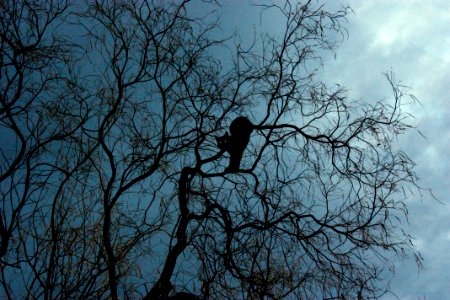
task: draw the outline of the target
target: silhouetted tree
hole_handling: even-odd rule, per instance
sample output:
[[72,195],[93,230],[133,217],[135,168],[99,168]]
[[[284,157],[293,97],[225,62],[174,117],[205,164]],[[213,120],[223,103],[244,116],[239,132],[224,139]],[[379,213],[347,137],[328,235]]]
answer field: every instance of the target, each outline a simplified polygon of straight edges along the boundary
[[[405,153],[393,149],[393,139],[410,127],[401,106],[406,91],[387,73],[394,94],[391,101],[369,102],[351,100],[341,86],[328,87],[314,77],[322,55],[337,48],[349,8],[343,7],[333,13],[314,1],[290,2],[255,6],[255,14],[264,9],[280,20],[281,34],[264,36],[247,43],[221,36],[217,1],[203,1],[205,15],[194,13],[193,4],[186,1],[119,0],[72,3],[64,0],[40,1],[0,1],[1,67],[0,115],[1,153],[0,259],[2,298],[66,298],[225,299],[299,298],[354,299],[377,298],[388,290],[384,275],[392,270],[392,255],[413,254],[420,265],[421,258],[412,245],[410,236],[400,228],[407,214],[404,199],[418,186],[412,162]],[[243,132],[229,126],[240,115],[251,121]]]

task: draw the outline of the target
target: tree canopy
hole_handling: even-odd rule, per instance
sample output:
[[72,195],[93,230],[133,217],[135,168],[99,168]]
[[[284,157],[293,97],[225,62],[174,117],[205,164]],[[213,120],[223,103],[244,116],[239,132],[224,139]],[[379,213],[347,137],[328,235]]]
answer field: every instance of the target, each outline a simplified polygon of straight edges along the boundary
[[[420,188],[413,168],[415,163],[403,152],[394,147],[395,138],[411,127],[403,107],[404,98],[413,99],[391,73],[385,74],[393,94],[384,100],[353,100],[342,85],[328,86],[315,76],[324,55],[335,50],[346,33],[344,25],[351,8],[343,7],[332,10],[315,1],[264,2],[254,6],[255,12],[266,11],[280,20],[282,34],[260,33],[249,43],[240,42],[239,35],[223,36],[219,1],[204,1],[204,16],[194,11],[191,1],[153,1],[149,0],[115,1],[88,0],[75,3],[66,0],[32,1],[0,1],[0,124],[1,144],[0,263],[1,298],[85,299],[89,298],[198,299],[374,299],[389,291],[387,279],[393,270],[393,258],[413,255],[420,266],[421,258],[412,243],[410,234],[401,228],[408,215],[404,200]],[[230,124],[240,116],[252,122],[249,139],[242,142],[242,128],[230,131]],[[228,167],[231,157],[239,159],[237,168]],[[217,145],[222,137],[228,146]]]

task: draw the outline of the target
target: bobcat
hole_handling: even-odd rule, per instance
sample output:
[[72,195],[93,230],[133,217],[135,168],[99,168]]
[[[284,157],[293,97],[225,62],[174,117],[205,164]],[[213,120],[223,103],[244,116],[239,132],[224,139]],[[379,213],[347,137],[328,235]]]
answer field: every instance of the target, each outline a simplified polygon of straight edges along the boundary
[[229,166],[224,170],[230,172],[238,172],[243,153],[250,140],[250,135],[254,129],[254,125],[245,117],[238,117],[234,120],[233,120],[230,126],[230,136],[227,131],[222,137],[215,137],[217,142],[218,148],[223,151],[227,151],[230,155],[230,159]]

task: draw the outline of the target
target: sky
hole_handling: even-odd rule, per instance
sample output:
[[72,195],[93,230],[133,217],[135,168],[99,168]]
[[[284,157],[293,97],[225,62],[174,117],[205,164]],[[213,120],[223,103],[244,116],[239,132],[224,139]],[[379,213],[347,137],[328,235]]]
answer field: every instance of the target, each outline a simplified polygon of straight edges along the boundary
[[[418,195],[407,200],[410,224],[405,224],[406,228],[416,237],[415,243],[424,258],[424,269],[419,271],[412,260],[397,263],[396,274],[391,284],[392,289],[400,299],[448,299],[450,292],[450,184],[450,3],[446,1],[397,1],[389,0],[359,1],[355,0],[347,2],[355,11],[349,18],[348,31],[349,37],[336,52],[336,59],[330,57],[326,60],[323,75],[328,81],[335,81],[347,87],[351,96],[355,98],[376,99],[389,96],[389,86],[381,74],[390,70],[394,71],[396,79],[411,88],[410,92],[416,96],[421,104],[410,105],[406,109],[416,118],[413,122],[424,137],[414,130],[401,137],[396,146],[405,152],[417,163],[416,171],[421,180],[422,186],[431,188],[438,202],[425,193],[422,198]],[[387,295],[384,299],[392,299],[393,295]]]
[[[412,121],[418,128],[400,137],[396,146],[408,154],[417,164],[415,169],[421,180],[421,185],[432,190],[436,200],[425,193],[406,200],[409,211],[409,224],[404,224],[405,228],[416,238],[415,243],[424,258],[424,268],[420,271],[413,260],[400,261],[396,263],[396,274],[391,283],[392,290],[401,300],[418,299],[444,300],[450,298],[450,121],[450,0],[338,0],[343,4],[349,4],[354,12],[348,16],[348,36],[334,54],[324,57],[324,67],[320,74],[321,79],[331,84],[338,83],[348,89],[350,98],[371,101],[381,100],[392,95],[389,84],[382,73],[393,70],[396,79],[411,88],[410,92],[418,98],[421,104],[412,104],[405,108],[416,118]],[[222,20],[223,29],[229,33],[235,30],[247,35],[255,28],[261,25],[261,17],[254,14],[254,8],[244,5],[242,0],[224,0]],[[394,299],[394,295],[387,295],[382,299]],[[266,27],[276,23],[276,20],[270,20]]]
[[[324,57],[324,67],[319,76],[328,83],[337,83],[348,88],[350,98],[371,101],[387,99],[393,94],[383,73],[394,71],[396,80],[411,88],[409,92],[417,97],[420,103],[408,105],[405,109],[416,117],[411,121],[417,128],[400,137],[395,146],[407,153],[417,164],[415,169],[420,179],[421,186],[431,189],[437,200],[426,193],[408,198],[406,202],[409,210],[409,224],[404,224],[405,228],[416,238],[415,243],[424,258],[424,268],[419,271],[413,259],[396,263],[395,276],[391,283],[392,291],[401,299],[449,299],[450,289],[450,176],[450,2],[446,0],[430,0],[426,1],[406,0],[341,0],[341,4],[349,4],[355,12],[348,16],[348,36],[335,54]],[[223,30],[250,31],[261,24],[261,18],[238,0],[228,0],[223,8]],[[390,293],[382,299],[396,299]]]

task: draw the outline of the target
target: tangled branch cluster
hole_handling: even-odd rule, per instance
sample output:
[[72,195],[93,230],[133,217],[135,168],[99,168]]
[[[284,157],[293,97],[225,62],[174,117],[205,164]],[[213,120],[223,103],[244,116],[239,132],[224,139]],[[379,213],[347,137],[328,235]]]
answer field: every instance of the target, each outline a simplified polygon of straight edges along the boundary
[[[369,103],[350,100],[344,88],[330,88],[316,80],[314,67],[320,65],[320,56],[337,47],[349,7],[332,12],[313,2],[258,5],[254,10],[264,10],[283,20],[282,36],[263,35],[249,46],[220,36],[220,18],[208,13],[207,18],[193,14],[195,4],[188,1],[87,1],[74,4],[65,0],[41,1],[1,1],[0,6],[0,115],[1,153],[0,243],[1,299],[29,298],[61,299],[114,298],[176,299],[183,297],[212,299],[313,298],[343,299],[376,298],[387,291],[384,279],[392,267],[392,256],[412,253],[420,264],[421,257],[413,248],[410,236],[399,228],[407,212],[404,201],[418,185],[412,162],[404,153],[392,149],[395,137],[410,127],[402,110],[405,90],[387,73],[393,92],[392,101]],[[238,170],[226,170],[230,154],[218,148],[214,136],[222,136],[233,119],[244,114],[255,126]],[[202,4],[214,11],[220,4],[207,0]],[[229,51],[230,59],[217,54]]]

